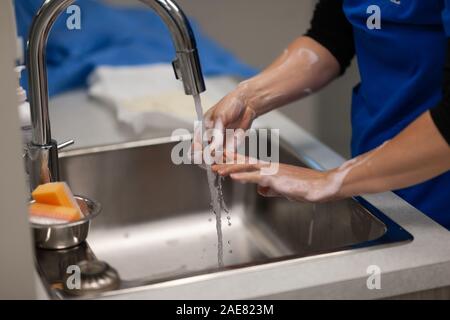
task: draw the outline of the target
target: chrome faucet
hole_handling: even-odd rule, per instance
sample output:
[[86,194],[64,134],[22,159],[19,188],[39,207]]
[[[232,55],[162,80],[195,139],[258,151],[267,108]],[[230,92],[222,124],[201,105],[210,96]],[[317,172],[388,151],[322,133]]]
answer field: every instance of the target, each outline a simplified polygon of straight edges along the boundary
[[[28,147],[28,169],[30,176],[30,186],[32,190],[40,184],[59,180],[58,157],[58,149],[74,142],[72,140],[59,146],[51,137],[50,123],[48,105],[48,87],[46,67],[46,46],[50,30],[60,14],[77,0],[45,0],[34,18],[29,35],[27,57],[31,115],[32,125],[32,141]],[[172,64],[175,72],[175,77],[183,81],[184,88],[186,95],[197,95],[206,90],[205,86],[194,36],[188,20],[179,6],[172,0],[139,0],[153,9],[162,19],[170,30],[176,51],[176,57]]]

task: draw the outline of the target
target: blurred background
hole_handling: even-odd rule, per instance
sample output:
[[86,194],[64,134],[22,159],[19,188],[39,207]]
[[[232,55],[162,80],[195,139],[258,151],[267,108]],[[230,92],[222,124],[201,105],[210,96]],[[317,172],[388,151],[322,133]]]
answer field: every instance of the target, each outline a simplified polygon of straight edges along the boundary
[[[315,5],[317,1],[311,0],[274,0],[177,0],[188,15],[196,19],[205,34],[211,37],[243,61],[255,67],[263,68],[276,58],[291,41],[306,31],[309,25]],[[351,91],[354,85],[359,81],[355,61],[344,75],[320,93],[302,101],[284,107],[281,111],[333,149],[345,157],[350,157],[350,139],[351,135],[350,116]],[[144,6],[136,0],[106,0],[115,5],[127,5]]]

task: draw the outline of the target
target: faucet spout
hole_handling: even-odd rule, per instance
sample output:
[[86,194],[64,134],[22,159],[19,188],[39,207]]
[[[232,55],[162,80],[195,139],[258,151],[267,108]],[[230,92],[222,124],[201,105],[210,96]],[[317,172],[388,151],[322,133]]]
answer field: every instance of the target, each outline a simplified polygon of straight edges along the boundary
[[[41,183],[59,180],[58,159],[58,149],[56,141],[52,140],[48,104],[48,84],[46,64],[46,46],[49,34],[58,16],[77,0],[45,0],[34,18],[29,35],[27,57],[31,115],[32,125],[32,141],[28,148],[30,167],[30,181],[32,190]],[[185,93],[189,95],[197,95],[206,90],[194,35],[188,20],[179,6],[172,0],[139,0],[150,7],[158,14],[168,27],[172,37],[176,53],[176,57],[173,63],[176,78],[183,81]]]
[[196,44],[195,38],[188,20],[181,8],[173,0],[139,0],[154,10],[161,18],[165,23],[169,29],[172,37],[176,52],[176,58],[173,62],[174,69],[176,78],[183,81],[185,93],[189,95],[197,95],[205,91],[205,86]]

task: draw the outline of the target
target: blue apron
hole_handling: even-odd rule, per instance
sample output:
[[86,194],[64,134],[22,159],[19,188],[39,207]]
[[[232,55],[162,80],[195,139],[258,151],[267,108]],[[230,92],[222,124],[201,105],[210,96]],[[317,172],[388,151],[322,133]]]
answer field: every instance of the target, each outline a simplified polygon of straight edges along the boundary
[[[442,97],[443,71],[447,47],[447,36],[450,36],[450,0],[344,0],[344,10],[347,18],[353,26],[356,50],[361,79],[361,83],[354,88],[352,106],[352,152],[353,156],[366,152],[380,145],[385,141],[394,137],[422,113],[438,104]],[[450,229],[450,171],[440,176],[421,184],[394,192],[447,229]],[[380,28],[373,28],[375,19],[369,20],[371,28],[367,27],[367,21],[374,13],[372,5],[376,5],[381,15]]]

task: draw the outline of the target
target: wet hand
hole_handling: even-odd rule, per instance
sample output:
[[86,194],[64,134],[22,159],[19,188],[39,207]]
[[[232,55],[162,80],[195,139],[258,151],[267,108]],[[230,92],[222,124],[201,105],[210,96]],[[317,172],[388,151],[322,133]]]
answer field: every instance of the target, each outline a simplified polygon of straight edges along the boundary
[[221,130],[226,129],[241,129],[246,130],[250,128],[254,119],[256,118],[257,114],[255,110],[255,106],[252,105],[251,98],[252,94],[247,85],[245,83],[241,84],[234,90],[223,98],[214,106],[205,113],[205,126],[208,130],[213,128]]
[[[229,176],[234,180],[243,183],[253,183],[257,185],[259,194],[266,197],[284,197],[290,200],[302,202],[325,202],[342,198],[339,194],[340,184],[333,171],[327,171],[323,172],[306,168],[283,164],[278,164],[278,170],[272,171],[274,164],[253,160],[247,157],[245,163],[221,164],[212,165],[212,170],[223,176]],[[272,169],[268,170],[272,166]]]
[[[193,143],[191,147],[191,155],[195,158],[201,157],[203,147],[210,144],[210,149],[215,150],[223,150],[227,148],[234,150],[241,144],[245,137],[245,131],[251,127],[253,120],[258,116],[253,107],[250,101],[251,92],[245,84],[241,84],[234,90],[223,98],[214,106],[205,113],[204,118],[205,133],[199,124],[194,131]],[[225,134],[225,129],[235,129],[234,134],[230,136]]]

